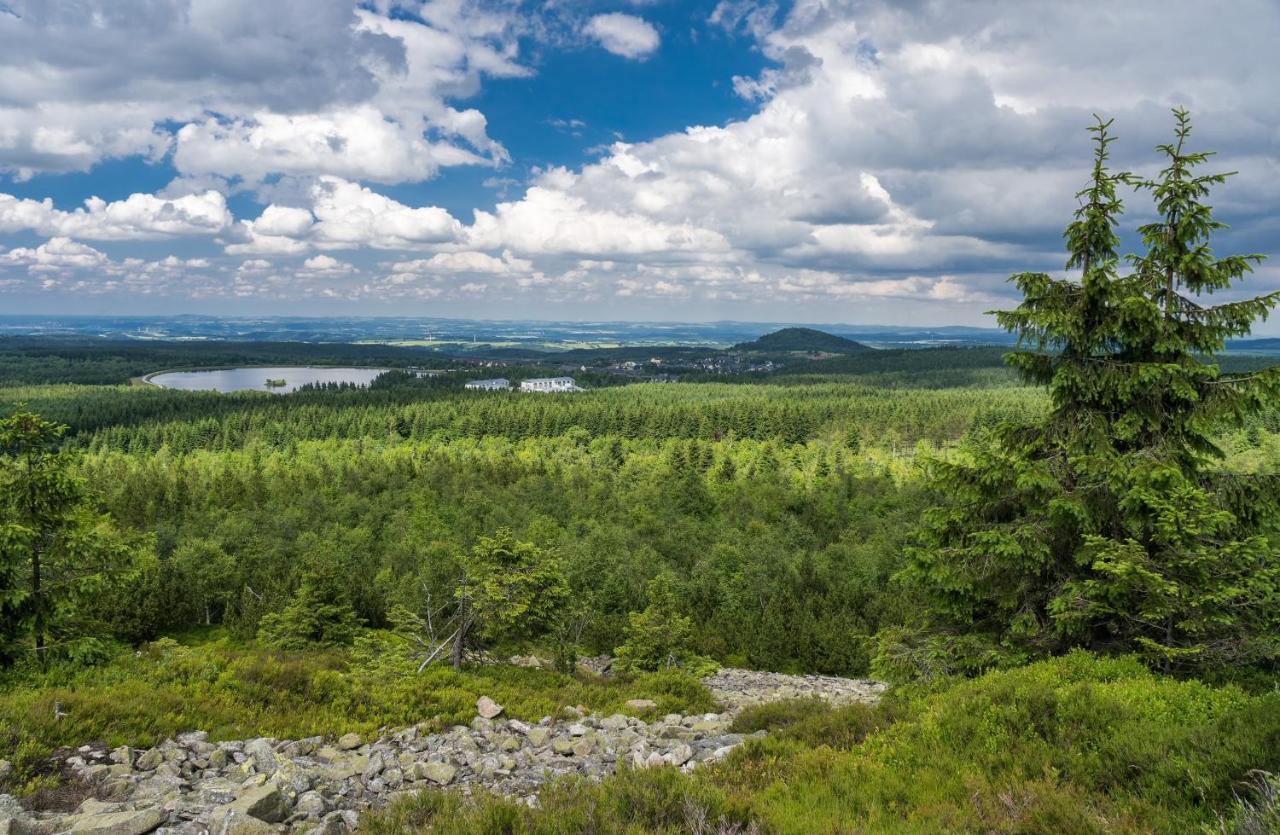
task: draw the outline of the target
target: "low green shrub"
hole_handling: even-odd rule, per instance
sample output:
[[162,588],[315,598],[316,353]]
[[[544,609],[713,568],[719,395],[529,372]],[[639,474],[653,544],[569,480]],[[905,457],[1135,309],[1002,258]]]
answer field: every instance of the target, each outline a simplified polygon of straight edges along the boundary
[[636,770],[624,769],[602,784],[575,777],[552,784],[541,793],[539,807],[533,810],[516,801],[480,791],[468,799],[451,792],[427,791],[393,803],[386,810],[363,817],[361,830],[377,835],[410,832],[430,832],[436,835],[461,835],[465,833],[503,833],[507,835],[566,835],[570,833],[722,833],[728,835],[752,831],[750,811],[744,803],[733,800],[709,781],[668,768]]
[[749,734],[761,730],[774,731],[789,727],[817,715],[831,713],[831,706],[821,698],[811,697],[784,700],[745,707],[736,717],[731,726],[731,731],[735,733]]

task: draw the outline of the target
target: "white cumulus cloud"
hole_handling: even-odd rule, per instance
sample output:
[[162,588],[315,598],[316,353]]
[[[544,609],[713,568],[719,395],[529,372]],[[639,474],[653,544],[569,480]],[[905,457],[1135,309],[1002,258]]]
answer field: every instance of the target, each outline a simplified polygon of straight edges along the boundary
[[51,200],[37,201],[0,193],[0,232],[32,231],[38,234],[98,240],[133,240],[218,234],[233,222],[223,195],[215,191],[168,199],[149,194],[136,193],[123,200],[108,202],[96,197],[87,198],[84,207],[69,212],[56,209]]
[[659,48],[661,41],[660,35],[654,26],[642,18],[624,13],[613,12],[594,16],[587,21],[583,30],[586,35],[600,44],[605,50],[628,59],[644,59],[649,57]]

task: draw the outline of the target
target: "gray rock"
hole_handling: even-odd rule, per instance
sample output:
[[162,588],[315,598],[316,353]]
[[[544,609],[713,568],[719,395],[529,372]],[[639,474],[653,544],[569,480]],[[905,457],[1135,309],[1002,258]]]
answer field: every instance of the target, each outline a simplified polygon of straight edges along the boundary
[[502,714],[503,707],[487,696],[481,696],[476,703],[476,710],[478,715],[485,719],[493,719]]
[[683,765],[693,758],[694,751],[689,745],[683,744],[674,748],[664,756],[664,760],[672,765],[679,766]]
[[246,792],[230,805],[230,810],[242,813],[269,823],[280,823],[288,816],[290,809],[288,800],[276,784],[268,783]]
[[440,762],[420,763],[417,769],[418,778],[428,780],[439,785],[447,785],[452,782],[457,773],[457,769],[448,763]]
[[164,756],[162,752],[154,748],[148,750],[139,756],[135,764],[137,769],[141,771],[150,771],[154,770],[164,762]]
[[276,832],[276,828],[270,824],[239,811],[227,809],[221,812],[209,828],[209,835],[265,835]]
[[345,822],[339,817],[334,817],[323,820],[318,826],[305,831],[305,835],[343,835],[354,830],[349,829]]
[[649,710],[657,707],[657,703],[649,699],[633,699],[625,702],[626,707],[633,710]]
[[272,740],[261,738],[246,742],[244,746],[244,752],[254,760],[255,767],[259,773],[270,775],[276,771],[279,764],[274,751],[274,744]]
[[313,819],[320,819],[330,811],[332,807],[322,794],[316,791],[308,791],[299,796],[293,810],[295,815],[301,815]]
[[359,734],[349,733],[340,737],[337,741],[336,746],[339,750],[344,751],[352,750],[360,747],[362,743],[362,739]]
[[629,726],[630,720],[625,715],[619,714],[615,714],[600,720],[600,725],[603,729],[616,731],[624,729]]
[[159,807],[135,811],[124,811],[76,816],[68,831],[72,833],[92,833],[96,835],[143,835],[158,828],[168,821],[168,813]]
[[380,775],[384,771],[385,765],[381,753],[376,753],[371,756],[367,765],[362,774],[362,778],[366,783],[371,781]]

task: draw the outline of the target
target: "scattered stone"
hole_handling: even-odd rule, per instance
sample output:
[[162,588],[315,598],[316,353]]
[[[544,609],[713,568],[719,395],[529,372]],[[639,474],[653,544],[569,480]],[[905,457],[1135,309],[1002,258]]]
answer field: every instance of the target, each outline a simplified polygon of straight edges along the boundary
[[487,696],[482,696],[477,702],[476,709],[479,716],[485,719],[494,719],[503,713],[503,707]]
[[[816,696],[837,703],[875,700],[885,687],[879,683],[822,676],[789,676],[740,670],[722,670],[704,681],[725,707],[725,712],[685,716],[672,714],[646,721],[622,714],[598,717],[575,705],[536,724],[503,718],[503,708],[487,696],[478,700],[472,723],[437,732],[439,718],[409,728],[384,729],[370,742],[351,732],[327,746],[321,738],[280,741],[265,739],[211,743],[203,732],[186,733],[146,751],[85,746],[65,757],[62,767],[93,788],[93,799],[84,801],[76,813],[23,812],[13,799],[0,795],[0,835],[53,835],[67,832],[140,833],[160,828],[163,835],[262,835],[272,832],[294,835],[345,835],[358,829],[359,814],[433,785],[469,793],[482,788],[532,804],[547,781],[568,775],[600,780],[624,763],[636,768],[675,767],[687,770],[725,758],[746,739],[764,736],[764,730],[748,736],[728,732],[734,714],[745,705],[785,698]],[[652,717],[658,706],[653,699],[628,701],[626,710]]]
[[550,669],[554,666],[550,661],[531,654],[532,655],[524,656],[514,655],[508,661],[514,666],[537,669]]
[[872,703],[877,702],[887,687],[885,683],[867,679],[849,679],[832,676],[812,675],[799,676],[731,668],[722,668],[713,675],[703,679],[703,683],[717,701],[731,712],[736,712],[744,707],[789,698],[821,698],[835,705],[843,705],[857,702]]

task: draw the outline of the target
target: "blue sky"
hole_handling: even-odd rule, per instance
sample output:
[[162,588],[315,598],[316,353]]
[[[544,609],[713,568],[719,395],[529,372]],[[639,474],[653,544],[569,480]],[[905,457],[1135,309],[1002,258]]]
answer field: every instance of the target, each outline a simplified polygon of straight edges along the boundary
[[[0,311],[9,312],[386,314],[499,318],[739,320],[984,325],[984,311],[1011,304],[1005,279],[1012,271],[1061,268],[1060,237],[1088,158],[1085,128],[1093,111],[1116,117],[1118,165],[1148,171],[1175,104],[1192,107],[1200,140],[1240,175],[1214,196],[1221,217],[1232,225],[1220,248],[1278,254],[1280,105],[1273,92],[1280,13],[1273,1],[1246,0],[1215,11],[1158,3],[873,2],[869,0],[370,0],[0,0]],[[1280,288],[1280,274],[1273,263],[1258,271],[1252,290]],[[1149,215],[1149,199],[1133,195],[1132,224]]]

